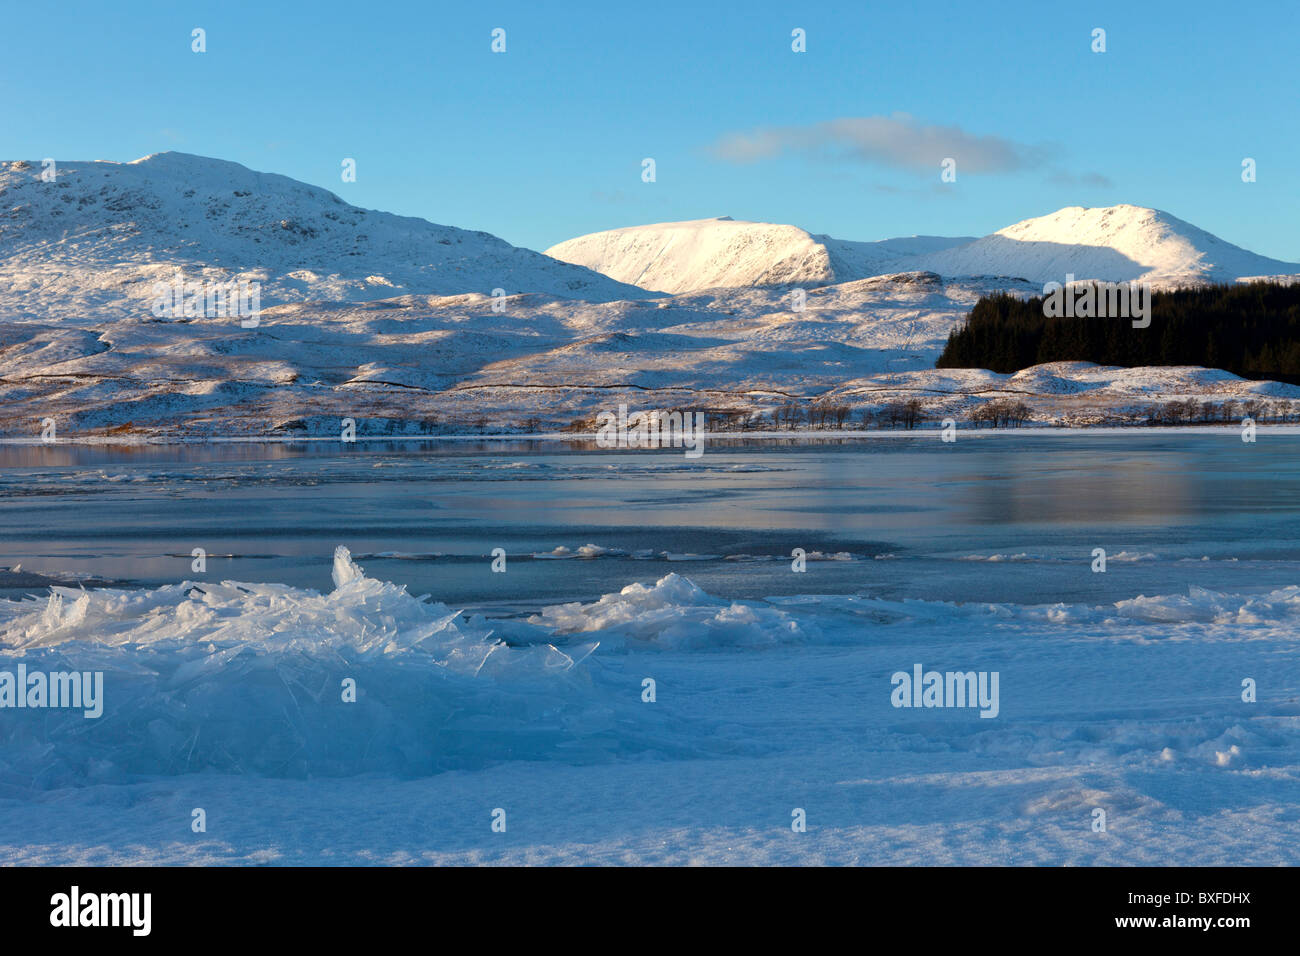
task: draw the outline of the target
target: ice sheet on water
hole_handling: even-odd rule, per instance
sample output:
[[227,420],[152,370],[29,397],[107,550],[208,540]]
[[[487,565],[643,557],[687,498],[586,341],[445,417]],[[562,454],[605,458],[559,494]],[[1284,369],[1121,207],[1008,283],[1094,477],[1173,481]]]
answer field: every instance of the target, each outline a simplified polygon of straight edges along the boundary
[[789,613],[760,603],[732,602],[713,598],[681,574],[669,573],[651,586],[635,583],[589,604],[572,603],[547,607],[529,621],[562,634],[583,634],[601,639],[606,644],[625,647],[638,645],[678,649],[700,649],[725,646],[761,646],[804,642],[817,639],[821,633],[813,621],[796,621]]
[[711,596],[680,574],[670,573],[651,585],[635,583],[592,602],[551,605],[528,618],[528,623],[556,640],[599,639],[603,650],[656,648],[682,650],[815,643],[855,643],[877,639],[879,626],[905,626],[923,637],[951,630],[1022,629],[1030,636],[1046,625],[1072,629],[1077,636],[1159,641],[1171,637],[1205,640],[1259,639],[1292,627],[1300,612],[1300,585],[1257,594],[1219,593],[1191,585],[1185,594],[1140,596],[1106,605],[1064,604],[956,603],[915,599],[890,600],[864,595],[795,595],[756,601],[728,601]]
[[[0,671],[101,671],[104,675],[104,715],[88,720],[78,709],[7,709],[0,713],[0,790],[42,788],[209,770],[283,776],[382,774],[411,776],[519,759],[593,763],[629,753],[683,756],[719,752],[718,734],[640,703],[640,673],[606,651],[749,649],[814,642],[854,643],[907,636],[909,640],[1064,634],[1073,639],[1237,641],[1292,634],[1300,611],[1300,586],[1253,594],[1226,594],[1193,587],[1184,594],[1138,597],[1108,605],[957,604],[853,595],[807,595],[742,602],[716,598],[676,573],[590,601],[549,606],[524,621],[470,617],[390,583],[369,578],[342,547],[334,556],[334,589],[328,594],[276,584],[187,582],[151,590],[92,590],[53,585],[45,598],[0,602]],[[356,680],[357,703],[342,701],[342,681]]]
[[1300,612],[1300,586],[1290,586],[1258,594],[1219,592],[1192,585],[1185,594],[1143,595],[1106,605],[1066,604],[1022,606],[1005,604],[968,605],[963,612],[989,614],[1012,624],[1042,622],[1067,626],[1090,626],[1097,633],[1142,640],[1176,637],[1223,640],[1266,638],[1277,631],[1292,629]]
[[572,559],[576,558],[589,559],[603,557],[620,557],[626,555],[625,551],[615,548],[610,548],[589,543],[574,549],[561,545],[548,552],[536,552],[531,555],[534,559]]
[[1022,628],[1034,634],[1041,625],[1055,625],[1072,629],[1075,635],[1147,640],[1177,637],[1210,640],[1258,639],[1293,630],[1300,615],[1300,586],[1294,585],[1259,593],[1218,592],[1192,585],[1185,594],[1141,595],[1106,605],[1066,604],[956,603],[913,599],[891,600],[862,595],[801,595],[767,598],[766,605],[816,616],[828,637],[839,634],[834,621],[867,617],[879,623],[897,623],[934,629],[996,626],[1002,629]]
[[[104,672],[103,715],[89,720],[80,709],[7,709],[0,725],[0,782],[25,789],[213,769],[281,776],[342,775],[371,772],[417,775],[511,759],[603,760],[618,752],[674,748],[661,723],[630,692],[617,694],[593,679],[585,660],[597,642],[572,642],[562,650],[544,641],[517,647],[499,639],[486,621],[407,593],[405,588],[366,577],[342,547],[334,561],[335,590],[326,594],[274,584],[186,582],[149,591],[52,589],[46,600],[0,601],[0,670]],[[343,702],[343,680],[356,681],[356,703]]]

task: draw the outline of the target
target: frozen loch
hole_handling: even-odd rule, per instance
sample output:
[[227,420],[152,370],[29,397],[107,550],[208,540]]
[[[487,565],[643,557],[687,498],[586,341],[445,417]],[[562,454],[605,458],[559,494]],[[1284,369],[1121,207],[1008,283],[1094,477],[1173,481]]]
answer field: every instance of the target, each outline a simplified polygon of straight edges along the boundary
[[1245,451],[1228,436],[994,437],[951,448],[899,438],[844,445],[710,446],[706,455],[548,446],[447,445],[156,447],[129,456],[89,447],[55,459],[7,448],[0,529],[14,558],[0,573],[0,839],[6,860],[26,862],[402,863],[406,862],[1228,864],[1297,863],[1300,690],[1300,484],[1293,437],[1279,436]]

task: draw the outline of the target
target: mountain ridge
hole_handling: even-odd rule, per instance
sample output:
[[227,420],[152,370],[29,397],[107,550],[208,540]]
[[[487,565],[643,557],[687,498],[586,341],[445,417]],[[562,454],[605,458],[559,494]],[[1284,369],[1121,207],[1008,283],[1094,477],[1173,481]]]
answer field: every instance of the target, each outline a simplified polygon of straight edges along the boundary
[[956,238],[919,236],[864,243],[810,233],[794,225],[738,220],[724,215],[716,218],[653,224],[601,231],[562,242],[545,250],[548,256],[577,264],[649,290],[673,294],[711,288],[799,284],[826,285],[896,272],[925,270],[889,267],[919,253],[971,240],[969,236]]
[[918,236],[866,242],[839,239],[783,224],[749,222],[728,217],[629,227],[588,234],[549,247],[547,254],[643,287],[674,294],[716,287],[835,283],[900,272],[932,272],[945,276],[1007,276],[1042,283],[1072,278],[1111,281],[1141,280],[1163,287],[1300,273],[1300,265],[1251,253],[1162,210],[1125,204],[1108,207],[1066,207],[1044,216],[1023,220],[980,238]]
[[235,162],[166,151],[125,163],[98,161],[57,163],[53,181],[42,181],[42,164],[23,161],[0,163],[0,314],[13,318],[114,317],[147,313],[154,282],[171,280],[179,268],[187,280],[217,282],[242,278],[260,282],[263,306],[311,300],[364,301],[404,294],[517,293],[533,292],[598,301],[648,297],[646,292],[577,266],[511,244],[490,234],[353,206],[332,192],[279,174],[256,172]]
[[929,268],[942,274],[1014,274],[1036,282],[1065,281],[1066,276],[1107,281],[1144,281],[1163,287],[1210,282],[1230,282],[1247,276],[1286,275],[1300,272],[1300,266],[1249,252],[1163,210],[1126,204],[1105,207],[1068,206],[1049,214],[1021,221],[961,247],[940,251],[926,260]]

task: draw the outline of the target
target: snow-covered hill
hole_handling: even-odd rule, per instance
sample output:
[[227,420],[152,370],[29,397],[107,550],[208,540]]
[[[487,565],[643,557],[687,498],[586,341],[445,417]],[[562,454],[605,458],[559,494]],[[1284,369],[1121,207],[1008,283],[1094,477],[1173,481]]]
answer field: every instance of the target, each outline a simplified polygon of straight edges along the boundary
[[1100,208],[1069,207],[1043,217],[1026,220],[979,239],[921,236],[864,243],[810,234],[796,226],[717,219],[658,224],[605,231],[569,240],[547,250],[547,254],[645,288],[674,293],[721,287],[835,283],[906,271],[930,271],[946,276],[1016,276],[1038,284],[1066,281],[1066,276],[1111,281],[1144,280],[1163,287],[1300,273],[1300,265],[1256,255],[1162,211],[1129,205]]
[[948,333],[981,296],[1001,288],[1030,295],[1032,284],[1002,279],[945,280],[933,273],[907,273],[807,289],[805,309],[794,313],[788,292],[772,288],[725,289],[647,300],[592,303],[535,294],[509,297],[501,314],[487,295],[409,296],[363,303],[297,303],[265,309],[260,327],[246,329],[230,318],[149,322],[126,318],[87,329],[62,323],[0,323],[0,438],[36,440],[45,418],[53,418],[62,438],[95,438],[118,428],[122,434],[185,437],[336,435],[342,418],[353,418],[364,435],[557,430],[624,403],[633,408],[706,408],[721,414],[770,413],[786,403],[846,405],[856,421],[892,402],[919,397],[931,422],[950,416],[962,422],[987,401],[1009,398],[1029,402],[1036,421],[1079,424],[1141,422],[1152,407],[1175,398],[1215,403],[1267,401],[1300,415],[1300,388],[1196,368],[1120,369],[1063,362],[1006,376],[978,369],[933,369]]
[[1131,205],[1094,208],[1068,207],[1046,216],[1025,220],[970,243],[923,256],[924,268],[946,275],[1013,275],[1035,282],[1064,281],[1067,273],[1081,279],[1113,281],[1142,280],[1161,286],[1234,281],[1241,277],[1282,275],[1300,272],[1300,266],[1251,253],[1163,211]]
[[723,217],[609,230],[575,238],[551,247],[545,254],[647,289],[675,294],[712,288],[804,284],[823,285],[904,270],[889,267],[905,258],[968,242],[970,238],[916,237],[869,242],[852,242],[809,233],[792,225],[741,221]]
[[[45,418],[55,418],[61,435],[94,437],[113,429],[168,436],[272,435],[333,430],[344,416],[398,432],[566,426],[616,402],[702,407],[743,416],[789,403],[845,403],[859,415],[908,396],[923,398],[931,411],[960,417],[996,395],[1031,396],[1036,421],[1127,420],[1173,395],[1205,401],[1298,400],[1300,389],[1199,370],[1087,370],[1081,366],[1020,377],[932,368],[949,334],[981,296],[1000,291],[1031,296],[1048,280],[1153,278],[1171,283],[1300,272],[1300,266],[1256,256],[1163,213],[1126,205],[1103,210],[1067,209],[978,240],[930,237],[852,243],[782,225],[715,219],[614,230],[565,242],[550,252],[579,264],[520,249],[490,235],[353,207],[325,190],[230,163],[167,152],[130,163],[66,163],[48,183],[36,163],[0,163],[0,437],[31,438]],[[189,281],[261,283],[261,325],[245,327],[237,317],[210,314],[153,319],[154,285],[180,276]]]
[[179,269],[189,281],[227,282],[239,278],[260,281],[262,306],[305,301],[364,301],[404,294],[490,293],[496,287],[511,293],[532,292],[599,301],[645,296],[645,292],[486,234],[353,206],[328,191],[279,175],[255,172],[239,164],[170,151],[129,162],[59,162],[54,182],[43,181],[41,163],[0,162],[0,318],[34,320],[109,319],[148,315],[155,281],[172,280]]

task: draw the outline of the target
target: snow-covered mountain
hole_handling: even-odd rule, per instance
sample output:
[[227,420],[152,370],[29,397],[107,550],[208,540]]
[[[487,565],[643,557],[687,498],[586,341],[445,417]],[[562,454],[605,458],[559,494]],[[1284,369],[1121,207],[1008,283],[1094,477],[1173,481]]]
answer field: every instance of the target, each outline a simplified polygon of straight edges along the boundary
[[946,275],[1014,275],[1034,282],[1065,281],[1065,276],[1110,281],[1144,280],[1160,286],[1232,281],[1244,277],[1300,273],[1300,266],[1248,252],[1168,213],[1131,204],[1098,208],[1066,207],[1052,214],[1019,222],[973,242],[924,256],[925,268]]
[[[1133,206],[1063,210],[980,239],[925,237],[853,243],[783,225],[716,219],[614,230],[569,241],[542,255],[488,235],[350,206],[328,191],[226,162],[167,152],[130,163],[65,163],[47,183],[39,163],[0,163],[0,437],[30,437],[45,418],[54,418],[62,435],[101,436],[109,431],[188,436],[329,433],[344,416],[402,431],[525,427],[528,421],[564,426],[618,402],[687,405],[743,414],[789,402],[843,402],[859,414],[903,397],[922,396],[932,411],[961,417],[975,404],[1008,394],[1033,397],[1038,421],[1128,420],[1164,397],[1300,402],[1300,388],[1198,370],[1099,370],[1076,363],[1046,375],[932,368],[949,334],[982,296],[1001,291],[1029,296],[1049,280],[1149,278],[1173,283],[1298,272],[1300,267],[1241,250],[1165,213]],[[261,283],[260,325],[219,314],[150,322],[156,283],[172,283],[178,274],[188,281]]]
[[1002,278],[946,280],[933,273],[905,273],[807,289],[806,309],[794,313],[787,290],[767,287],[721,289],[636,301],[584,302],[537,294],[507,297],[501,314],[487,295],[411,296],[361,303],[299,303],[266,308],[256,329],[222,317],[162,322],[125,318],[86,328],[66,323],[0,322],[0,438],[36,440],[49,417],[63,438],[99,439],[108,434],[181,438],[337,435],[341,419],[353,418],[364,435],[563,428],[612,408],[704,408],[723,415],[770,411],[787,403],[847,405],[856,419],[889,403],[918,397],[932,420],[964,420],[987,401],[1008,398],[1029,403],[1040,423],[1144,422],[1149,410],[1172,399],[1214,403],[1267,401],[1300,414],[1300,388],[1199,368],[1100,368],[1084,362],[1055,363],[1005,375],[979,369],[933,368],[949,333],[980,297],[999,290],[1033,294],[1032,283]]
[[26,319],[105,319],[148,314],[155,281],[172,280],[178,268],[189,281],[227,282],[239,278],[260,281],[262,306],[305,301],[364,301],[404,294],[490,293],[498,287],[510,294],[533,292],[598,301],[645,297],[646,293],[585,269],[510,244],[491,235],[352,206],[326,190],[279,175],[256,172],[236,163],[168,151],[131,162],[59,162],[53,182],[43,180],[41,163],[0,162],[0,317]]
[[547,250],[547,254],[644,288],[675,293],[719,287],[764,286],[800,283],[823,285],[900,272],[927,271],[951,277],[987,275],[1017,277],[1039,284],[1067,278],[1119,281],[1141,279],[1161,287],[1300,273],[1300,265],[1253,254],[1163,211],[1130,205],[1100,208],[1068,207],[1043,217],[1026,220],[979,239],[922,236],[860,243],[807,233],[796,226],[735,221],[728,218],[658,224],[605,231],[569,240]]
[[953,238],[921,236],[870,242],[852,242],[809,233],[793,225],[743,221],[725,217],[608,230],[571,239],[548,249],[545,254],[647,289],[675,294],[712,288],[807,284],[822,285],[855,280],[909,269],[896,265],[905,259],[969,242],[971,237]]

